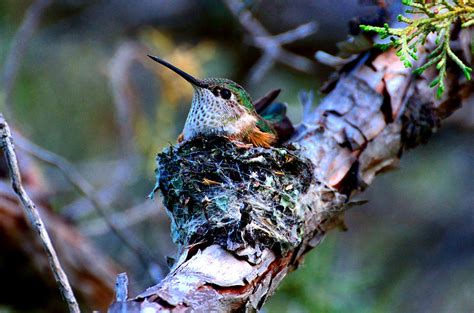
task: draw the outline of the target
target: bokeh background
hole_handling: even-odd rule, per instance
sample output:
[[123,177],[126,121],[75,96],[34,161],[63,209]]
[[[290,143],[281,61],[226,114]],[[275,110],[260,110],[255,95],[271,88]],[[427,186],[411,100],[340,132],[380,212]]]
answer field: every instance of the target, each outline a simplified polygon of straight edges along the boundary
[[[308,0],[286,1],[253,0],[241,2],[271,34],[277,34],[311,21],[319,23],[317,33],[284,46],[288,51],[308,59],[312,66],[303,72],[277,62],[257,81],[249,80],[249,73],[263,52],[252,44],[251,36],[222,2],[210,0],[138,1],[116,0],[55,0],[47,7],[23,57],[9,107],[0,101],[11,125],[31,141],[68,159],[94,187],[96,195],[115,225],[150,251],[152,256],[145,261],[116,237],[88,200],[73,187],[55,167],[36,160],[43,176],[52,210],[76,227],[124,271],[130,275],[130,291],[133,295],[154,283],[167,272],[166,257],[174,257],[176,250],[169,237],[169,223],[157,197],[154,201],[145,199],[154,186],[154,155],[175,141],[183,126],[193,91],[183,80],[147,58],[146,53],[156,54],[198,77],[226,77],[241,83],[256,99],[275,87],[283,90],[279,99],[288,103],[290,118],[297,124],[302,114],[297,94],[301,90],[318,90],[333,70],[316,62],[313,54],[319,50],[336,53],[336,43],[347,38],[349,21],[355,17],[375,14],[378,8],[369,1],[312,1]],[[378,177],[373,185],[358,198],[370,201],[346,213],[347,232],[332,231],[318,248],[309,253],[303,266],[289,276],[266,306],[265,312],[474,312],[474,175],[473,103],[449,119],[428,144],[406,154],[402,159],[399,170]],[[0,62],[2,69],[16,32],[33,0],[1,0],[0,5]],[[14,299],[1,299],[0,312],[63,310],[34,300],[27,306],[19,305]],[[1,279],[0,293],[10,285],[24,283],[19,279],[5,282]],[[151,257],[154,261],[144,266]]]

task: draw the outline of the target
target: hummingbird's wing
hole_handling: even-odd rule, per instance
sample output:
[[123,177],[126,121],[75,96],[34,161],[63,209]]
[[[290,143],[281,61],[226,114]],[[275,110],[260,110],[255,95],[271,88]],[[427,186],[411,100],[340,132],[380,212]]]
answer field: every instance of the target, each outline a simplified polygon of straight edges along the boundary
[[276,132],[278,140],[278,143],[282,143],[288,140],[293,134],[295,130],[290,120],[286,115],[287,109],[287,105],[280,102],[273,102],[280,93],[281,89],[277,89],[269,92],[263,97],[256,101],[254,105],[257,112],[261,117],[264,120],[257,122],[257,127],[264,132]]
[[274,89],[269,92],[264,96],[256,101],[254,103],[255,110],[260,114],[260,112],[270,105],[278,96],[281,91],[281,89]]

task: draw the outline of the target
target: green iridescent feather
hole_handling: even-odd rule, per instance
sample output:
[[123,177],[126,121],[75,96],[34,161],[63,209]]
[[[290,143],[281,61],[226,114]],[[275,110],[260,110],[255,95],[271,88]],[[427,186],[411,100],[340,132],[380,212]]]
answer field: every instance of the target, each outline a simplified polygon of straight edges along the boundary
[[275,134],[275,131],[271,125],[274,122],[278,122],[279,119],[284,117],[283,116],[279,116],[276,112],[272,112],[272,114],[263,116],[259,116],[256,111],[252,100],[250,96],[243,87],[236,83],[228,79],[222,78],[213,78],[209,79],[204,79],[203,81],[208,84],[217,85],[230,90],[236,96],[239,103],[246,108],[252,113],[258,117],[258,122],[257,120],[256,126],[263,132]]

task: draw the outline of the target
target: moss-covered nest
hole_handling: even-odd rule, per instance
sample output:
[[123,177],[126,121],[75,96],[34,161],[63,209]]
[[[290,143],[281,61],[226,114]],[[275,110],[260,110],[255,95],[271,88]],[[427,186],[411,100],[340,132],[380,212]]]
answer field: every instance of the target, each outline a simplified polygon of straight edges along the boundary
[[293,146],[267,149],[248,146],[234,143],[223,137],[196,138],[179,146],[167,148],[157,156],[157,182],[155,190],[160,189],[164,198],[164,202],[172,221],[172,237],[175,242],[182,245],[189,245],[203,241],[217,243],[241,255],[257,253],[267,247],[279,253],[283,254],[300,243],[304,230],[304,208],[297,205],[300,195],[305,193],[312,180],[312,167],[310,162],[298,156],[298,148]]

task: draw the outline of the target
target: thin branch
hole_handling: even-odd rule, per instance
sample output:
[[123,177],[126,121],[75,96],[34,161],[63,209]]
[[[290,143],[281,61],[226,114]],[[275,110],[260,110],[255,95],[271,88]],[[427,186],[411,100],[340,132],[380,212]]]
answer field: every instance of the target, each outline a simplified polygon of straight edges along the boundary
[[[110,207],[122,196],[125,189],[137,182],[138,178],[137,175],[133,175],[128,160],[116,160],[118,161],[101,162],[101,166],[105,168],[113,167],[115,169],[104,186],[96,189],[95,194],[98,201],[105,208]],[[85,197],[80,197],[62,207],[61,214],[72,220],[78,220],[95,212],[95,208],[89,199]]]
[[132,159],[137,156],[137,149],[134,140],[133,117],[137,107],[137,96],[131,83],[129,72],[131,67],[135,61],[139,61],[145,54],[142,47],[136,42],[127,41],[121,44],[110,61],[108,68],[110,86],[114,101],[116,117],[116,123],[119,130],[122,154],[127,156]]
[[238,20],[241,25],[252,38],[252,44],[262,50],[263,54],[261,58],[256,63],[249,72],[247,81],[250,83],[255,83],[262,79],[264,76],[276,62],[282,63],[299,71],[309,73],[314,72],[314,65],[311,60],[299,55],[292,53],[281,46],[307,37],[313,34],[317,31],[318,26],[316,22],[310,22],[299,26],[292,30],[276,35],[271,35],[259,21],[255,19],[252,15],[244,6],[241,2],[234,0],[224,0],[224,2],[232,13]]
[[274,58],[267,54],[265,54],[257,60],[257,61],[248,72],[249,81],[252,82],[257,82],[261,80],[268,71],[272,68],[275,63]]
[[317,23],[315,22],[308,22],[310,23],[303,24],[292,30],[273,36],[272,39],[279,43],[281,45],[291,43],[297,40],[303,39],[313,34],[317,31],[318,27]]
[[[164,215],[164,209],[161,202],[147,199],[146,201],[122,212],[118,212],[113,214],[109,217],[116,227],[120,229],[124,229],[148,220],[159,217]],[[108,231],[108,225],[101,219],[94,220],[88,220],[81,229],[81,231],[89,236],[98,236],[102,235]]]
[[270,36],[270,34],[263,26],[260,22],[255,19],[249,11],[245,8],[243,3],[239,1],[229,0],[224,0],[224,2],[227,6],[233,15],[237,17],[240,23],[246,31],[255,37],[260,37]]
[[281,50],[280,52],[279,50],[278,60],[279,62],[298,70],[302,71],[300,72],[305,72],[309,73],[311,72],[307,69],[312,69],[313,67],[313,62],[308,59],[308,58],[294,54],[285,50]]
[[[81,193],[83,197],[87,198],[115,236],[127,246],[130,250],[134,252],[143,264],[148,267],[156,267],[157,260],[140,241],[130,234],[124,234],[110,219],[107,212],[108,210],[102,205],[95,192],[95,188],[87,181],[71,163],[61,156],[45,149],[29,141],[25,137],[18,136],[17,143],[18,147],[38,159],[59,169],[66,179]],[[155,279],[158,277],[152,277]]]
[[62,268],[56,253],[44,224],[35,205],[23,188],[18,163],[14,149],[12,136],[9,127],[1,113],[0,115],[0,127],[1,145],[8,167],[12,183],[12,187],[23,205],[27,216],[32,226],[38,234],[42,244],[48,257],[49,263],[52,270],[61,293],[68,305],[70,312],[79,313],[80,309],[66,275]]
[[11,114],[12,101],[11,99],[14,87],[22,59],[26,52],[29,44],[34,34],[38,27],[39,22],[42,15],[45,10],[52,1],[50,0],[37,0],[29,7],[26,13],[21,25],[15,35],[13,42],[6,58],[2,75],[2,85],[4,94],[5,110],[7,114]]

